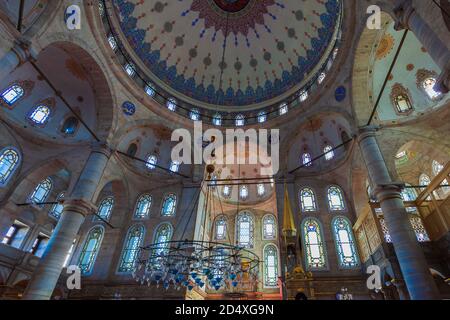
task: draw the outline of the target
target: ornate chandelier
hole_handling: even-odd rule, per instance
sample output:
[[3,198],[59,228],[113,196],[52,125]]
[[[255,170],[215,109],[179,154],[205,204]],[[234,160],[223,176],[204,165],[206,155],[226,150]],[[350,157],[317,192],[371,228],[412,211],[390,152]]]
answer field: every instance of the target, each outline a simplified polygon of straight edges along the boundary
[[176,290],[186,288],[190,291],[196,288],[215,290],[238,290],[248,283],[256,283],[258,275],[259,258],[252,252],[242,247],[220,243],[204,241],[169,241],[154,244],[141,248],[132,275],[140,284],[149,286],[153,284],[160,286],[167,290],[172,286]]

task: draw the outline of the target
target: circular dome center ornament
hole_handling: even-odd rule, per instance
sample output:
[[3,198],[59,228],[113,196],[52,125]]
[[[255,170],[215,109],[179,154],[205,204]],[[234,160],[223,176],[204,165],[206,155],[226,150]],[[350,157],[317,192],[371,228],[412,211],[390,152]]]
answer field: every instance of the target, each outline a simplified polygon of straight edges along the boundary
[[251,0],[213,0],[216,5],[225,12],[234,13],[238,12],[242,10],[248,5]]
[[132,102],[126,101],[122,104],[122,110],[125,115],[130,116],[134,115],[136,111],[136,107],[135,106]]

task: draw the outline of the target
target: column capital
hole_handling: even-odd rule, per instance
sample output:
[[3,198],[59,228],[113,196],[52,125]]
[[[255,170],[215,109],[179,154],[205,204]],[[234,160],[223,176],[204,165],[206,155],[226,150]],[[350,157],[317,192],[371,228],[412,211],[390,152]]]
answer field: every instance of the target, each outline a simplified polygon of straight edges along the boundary
[[107,158],[110,158],[112,154],[113,151],[112,150],[107,143],[102,141],[98,142],[96,141],[91,144],[91,151],[96,153],[100,153],[104,154]]
[[400,183],[390,182],[392,183],[380,184],[376,185],[373,190],[373,194],[375,195],[379,202],[382,202],[386,200],[393,199],[402,199],[401,193],[404,188],[405,184],[398,182]]
[[394,29],[398,31],[401,30],[406,29],[410,29],[409,22],[409,20],[412,14],[415,13],[415,10],[412,3],[412,0],[404,0],[396,7],[395,7],[393,11],[396,18],[395,21]]
[[359,142],[369,137],[375,137],[376,134],[380,128],[380,126],[376,125],[369,125],[367,126],[359,127],[358,132],[358,140]]
[[94,213],[97,211],[97,207],[89,201],[88,201],[81,199],[72,199],[68,198],[70,199],[63,200],[64,207],[64,211],[73,211],[78,213],[84,216],[85,217],[90,214]]

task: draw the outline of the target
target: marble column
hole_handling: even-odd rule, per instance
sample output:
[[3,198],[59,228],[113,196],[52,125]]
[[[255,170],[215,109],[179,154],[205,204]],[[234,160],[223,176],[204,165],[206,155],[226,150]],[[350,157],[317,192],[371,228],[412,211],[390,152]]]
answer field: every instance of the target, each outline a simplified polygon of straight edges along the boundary
[[22,41],[16,41],[15,45],[11,49],[11,50],[4,55],[0,60],[0,81],[6,77],[12,72],[21,64],[28,60],[31,55],[29,43]]
[[359,144],[369,175],[374,186],[374,192],[379,202],[384,215],[385,221],[390,233],[395,252],[411,299],[416,300],[426,300],[439,299],[439,294],[437,288],[426,261],[425,257],[412,228],[401,195],[402,186],[392,181],[375,136],[376,132],[376,127],[365,127],[360,129]]
[[448,93],[450,88],[450,51],[446,44],[441,40],[427,23],[419,14],[413,6],[412,0],[405,0],[393,10],[396,18],[395,29],[399,30],[407,28],[414,33],[414,34],[435,62],[441,69],[441,74],[437,80],[437,89],[444,93]]
[[81,174],[71,194],[64,203],[64,210],[45,251],[36,269],[24,295],[24,299],[31,300],[46,300],[50,299],[62,271],[65,259],[74,239],[75,239],[86,216],[94,211],[94,207],[91,201],[101,179],[111,153],[106,147],[100,146],[95,146],[89,157]]

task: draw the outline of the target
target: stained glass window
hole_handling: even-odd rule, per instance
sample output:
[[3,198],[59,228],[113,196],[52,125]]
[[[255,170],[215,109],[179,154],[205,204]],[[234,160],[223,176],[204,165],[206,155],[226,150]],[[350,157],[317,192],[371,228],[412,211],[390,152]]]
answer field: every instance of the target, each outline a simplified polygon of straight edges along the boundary
[[265,192],[265,185],[263,184],[258,184],[257,187],[257,193],[259,197],[264,196]]
[[227,221],[225,217],[223,216],[221,216],[217,218],[215,224],[215,236],[216,240],[224,240],[226,239],[227,227]]
[[302,164],[307,167],[311,166],[312,164],[311,160],[312,162],[311,155],[308,153],[303,153],[302,158]]
[[300,102],[303,102],[307,100],[308,98],[308,92],[306,91],[302,91],[301,93],[300,91],[299,98]]
[[20,160],[19,153],[13,149],[9,148],[6,148],[1,152],[0,157],[0,187],[5,186],[8,182],[19,165]]
[[265,215],[263,219],[263,239],[266,240],[271,240],[275,239],[276,235],[276,226],[275,217],[272,215]]
[[322,269],[326,267],[325,246],[323,242],[323,237],[319,222],[313,218],[307,218],[303,223],[302,231],[303,233],[304,242],[306,258],[306,264],[308,269]]
[[339,263],[342,268],[353,268],[358,266],[359,264],[355,243],[351,227],[349,222],[346,218],[342,217],[335,217],[332,223],[333,229],[333,233],[337,249],[338,259],[339,257]]
[[175,111],[177,106],[177,102],[176,99],[172,98],[169,98],[167,101],[166,105],[169,110],[171,111]]
[[178,161],[172,161],[170,165],[170,171],[173,172],[179,172],[180,164],[180,162]]
[[[435,160],[433,160],[432,165],[432,171],[434,176],[437,176],[444,168],[444,166]],[[450,187],[444,187],[440,190],[443,190],[444,193],[446,193],[450,191]],[[448,185],[448,180],[446,179],[444,179],[441,184],[442,185]]]
[[380,218],[379,220],[380,224],[384,237],[386,243],[391,243],[392,241],[391,236],[388,229],[384,218]]
[[83,246],[82,251],[79,258],[78,265],[83,275],[87,275],[91,273],[100,247],[103,239],[104,231],[103,227],[99,226],[95,226],[88,234]]
[[132,64],[128,63],[129,64],[126,64],[124,68],[126,72],[130,77],[134,77],[136,70],[135,72],[135,68]]
[[430,241],[430,239],[426,230],[420,217],[414,214],[413,213],[410,217],[410,222],[413,229],[415,233],[416,237],[419,242],[426,242]]
[[288,111],[288,105],[285,103],[284,103],[280,105],[279,110],[279,115],[283,115],[287,113]]
[[190,111],[190,116],[191,120],[195,121],[199,121],[200,119],[200,113],[198,109],[192,109],[191,113]]
[[28,226],[18,221],[15,221],[13,225],[10,227],[2,240],[3,245],[4,244],[9,245],[15,248],[20,249],[21,246],[27,234],[28,234],[29,228]]
[[213,124],[217,126],[221,126],[222,122],[222,116],[219,114],[215,114],[212,120]]
[[269,287],[277,287],[278,281],[278,254],[277,247],[272,244],[268,244],[264,249],[264,286]]
[[436,84],[436,79],[434,78],[427,78],[422,82],[422,86],[424,90],[430,99],[435,100],[441,97],[442,95],[442,93],[435,90],[434,89],[434,88]]
[[244,212],[239,214],[237,218],[236,231],[237,237],[236,235],[237,241],[239,246],[241,246],[245,248],[253,248],[253,219],[250,213],[246,212]]
[[33,123],[37,125],[41,126],[45,125],[48,121],[51,114],[51,111],[49,107],[45,105],[37,105],[32,111],[29,116],[29,120]]
[[118,270],[120,272],[132,272],[134,268],[138,253],[143,241],[145,229],[142,225],[135,225],[129,229],[128,233],[126,237],[122,253]]
[[134,216],[135,219],[145,219],[149,217],[151,205],[152,205],[152,198],[149,194],[145,194],[140,196],[136,204],[136,206]]
[[342,192],[340,188],[336,186],[332,186],[328,188],[328,201],[330,210],[335,211],[341,211],[345,209],[345,205]]
[[[62,204],[58,203],[53,205],[49,213],[50,216],[58,220],[60,217],[63,211],[64,207]],[[58,202],[63,199],[64,199],[65,195],[65,193],[63,192],[61,192],[56,199],[57,203]]]
[[168,194],[164,199],[162,208],[161,213],[162,216],[174,216],[175,214],[176,205],[177,199],[176,195],[172,194]]
[[394,102],[398,113],[406,113],[413,109],[413,108],[410,101],[408,96],[405,94],[399,94],[394,98]]
[[325,155],[325,159],[328,161],[332,160],[334,157],[335,156],[332,146],[328,145],[324,148],[323,152]]
[[241,114],[240,114],[236,116],[235,123],[236,126],[244,126],[245,122],[245,119],[243,115]]
[[16,84],[14,84],[3,92],[0,97],[10,106],[11,106],[21,98],[24,94],[24,89],[20,86]]
[[[417,195],[414,189],[412,188],[404,188],[402,191],[401,195],[403,200],[404,201],[406,202],[415,201],[417,197]],[[409,184],[405,184],[406,187],[410,186]]]
[[153,170],[155,169],[158,162],[158,159],[156,155],[150,155],[147,160],[146,165],[148,169]]
[[161,267],[161,260],[164,260],[160,257],[166,254],[170,246],[169,241],[170,243],[173,233],[173,229],[172,225],[168,223],[163,223],[165,224],[160,225],[157,230],[155,234],[154,241],[155,249],[152,255],[149,259],[150,264],[157,268]]
[[258,122],[261,123],[265,122],[267,119],[267,112],[263,111],[259,113],[258,116]]
[[61,128],[61,132],[66,135],[71,135],[75,134],[78,124],[78,119],[74,117],[68,117],[70,118],[66,119],[62,127]]
[[240,198],[244,200],[248,198],[249,193],[248,186],[244,185],[242,186],[240,186],[240,188],[239,192]]
[[[431,180],[429,176],[425,174],[421,174],[421,176],[419,178],[419,182],[421,186],[428,186],[431,182]],[[420,189],[422,189],[422,191],[425,190],[425,187]]]
[[145,90],[146,94],[149,96],[153,97],[155,94],[155,88],[154,90],[153,86],[149,85],[146,85]]
[[108,41],[112,50],[115,51],[117,48],[117,43],[113,35],[111,35],[108,37]]
[[229,197],[231,196],[231,186],[227,185],[225,185],[224,187],[223,185],[222,192],[223,196],[228,198]]
[[[110,196],[102,200],[98,208],[98,210],[97,215],[106,221],[109,221],[114,205],[114,197]],[[100,219],[96,216],[94,216],[94,221],[99,221]]]
[[316,204],[315,195],[312,189],[308,188],[303,188],[300,192],[300,200],[301,204],[302,212],[309,212],[316,211]]
[[53,183],[51,179],[50,178],[46,178],[46,179],[40,182],[36,187],[31,195],[29,199],[32,203],[37,204],[45,202],[51,191],[53,187]]

